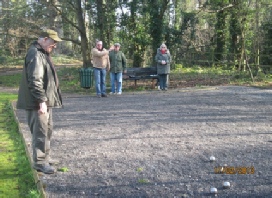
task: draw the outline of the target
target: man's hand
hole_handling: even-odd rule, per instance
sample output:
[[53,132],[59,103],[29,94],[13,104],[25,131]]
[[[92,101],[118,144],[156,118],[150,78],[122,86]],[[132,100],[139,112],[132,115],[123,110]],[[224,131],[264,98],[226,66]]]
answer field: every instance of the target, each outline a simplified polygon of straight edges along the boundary
[[39,107],[38,113],[43,114],[45,114],[47,111],[47,106],[45,102],[43,102],[39,104],[40,108]]

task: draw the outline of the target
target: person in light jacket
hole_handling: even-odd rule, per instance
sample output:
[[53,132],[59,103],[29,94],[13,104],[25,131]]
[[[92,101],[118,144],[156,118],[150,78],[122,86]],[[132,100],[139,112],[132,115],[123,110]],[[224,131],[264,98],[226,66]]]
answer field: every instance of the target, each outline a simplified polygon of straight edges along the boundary
[[40,34],[38,40],[32,43],[26,55],[23,69],[22,78],[19,88],[18,94],[17,109],[25,109],[27,114],[27,120],[32,136],[33,162],[33,168],[46,174],[51,174],[55,172],[55,170],[52,164],[56,163],[56,160],[52,160],[49,156],[50,152],[50,141],[52,136],[53,130],[52,108],[62,107],[62,101],[57,74],[53,63],[50,54],[57,46],[57,42],[62,41],[59,37],[56,31],[49,29]]
[[159,77],[159,81],[160,89],[163,90],[167,90],[168,88],[168,76],[170,72],[170,68],[171,58],[170,52],[165,44],[163,44],[157,49],[157,53],[155,57],[155,60],[157,64],[157,73]]
[[104,48],[103,49],[103,45],[102,41],[98,41],[96,44],[96,47],[92,49],[92,61],[94,69],[94,73],[95,83],[96,93],[97,97],[107,97],[106,90],[106,72],[109,71],[110,67],[109,55],[109,51]]

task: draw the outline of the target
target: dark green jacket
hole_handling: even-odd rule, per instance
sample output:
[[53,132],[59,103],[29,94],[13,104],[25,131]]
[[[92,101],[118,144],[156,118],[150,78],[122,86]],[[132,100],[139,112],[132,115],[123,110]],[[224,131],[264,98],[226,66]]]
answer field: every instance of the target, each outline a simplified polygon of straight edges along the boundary
[[29,49],[25,58],[25,64],[23,70],[22,77],[19,89],[18,95],[17,108],[20,109],[25,109],[29,110],[34,109],[39,109],[39,103],[46,102],[48,107],[58,107],[62,106],[62,101],[60,92],[57,86],[58,79],[57,78],[54,67],[51,62],[48,55],[37,42],[34,42]]
[[110,72],[114,73],[118,73],[122,72],[126,70],[126,58],[122,51],[115,52],[117,51],[112,50],[112,52],[111,50],[109,54],[110,64]]

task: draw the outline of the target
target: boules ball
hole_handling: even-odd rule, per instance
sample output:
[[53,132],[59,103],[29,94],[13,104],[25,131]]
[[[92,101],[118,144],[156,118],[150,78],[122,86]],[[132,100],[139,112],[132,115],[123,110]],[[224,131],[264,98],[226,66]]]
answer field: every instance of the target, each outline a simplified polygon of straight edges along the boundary
[[210,188],[210,193],[215,194],[217,194],[217,188],[213,187]]
[[213,156],[210,157],[210,162],[214,162],[215,161],[215,157]]
[[227,189],[230,188],[230,182],[226,181],[224,182],[223,183],[223,188]]

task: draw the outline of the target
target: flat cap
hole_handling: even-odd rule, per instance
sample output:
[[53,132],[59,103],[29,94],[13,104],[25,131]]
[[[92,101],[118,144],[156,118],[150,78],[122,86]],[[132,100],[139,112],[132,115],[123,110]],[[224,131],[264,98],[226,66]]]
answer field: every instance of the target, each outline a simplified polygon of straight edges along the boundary
[[59,37],[57,32],[51,29],[46,29],[48,30],[44,31],[39,35],[42,37],[48,37],[54,40],[55,41],[59,42],[62,41]]

